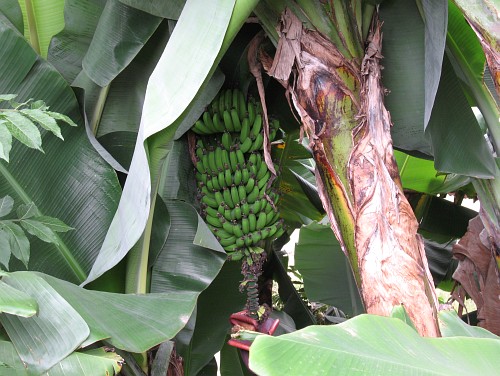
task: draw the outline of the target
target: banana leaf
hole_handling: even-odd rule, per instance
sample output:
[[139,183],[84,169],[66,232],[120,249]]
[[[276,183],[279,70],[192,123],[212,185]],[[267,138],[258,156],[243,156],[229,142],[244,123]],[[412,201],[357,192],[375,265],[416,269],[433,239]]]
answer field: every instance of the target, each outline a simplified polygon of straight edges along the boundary
[[[386,105],[391,114],[394,125],[391,132],[395,147],[409,151],[418,151],[434,158],[436,169],[440,171],[485,178],[491,178],[494,174],[494,162],[480,128],[470,107],[466,105],[465,95],[458,82],[457,77],[448,61],[444,59],[442,69],[433,65],[432,74],[432,85],[435,85],[435,80],[440,77],[439,85],[427,129],[424,120],[426,111],[430,106],[430,99],[425,103],[430,78],[426,77],[425,60],[429,49],[434,51],[433,56],[437,54],[432,43],[425,44],[435,38],[442,39],[442,27],[438,27],[432,35],[424,22],[417,7],[413,1],[397,1],[389,0],[382,3],[380,9],[381,20],[384,21],[384,68],[383,83],[391,92],[386,98]],[[441,70],[441,75],[437,74],[436,69]]]
[[[500,360],[497,355],[500,350],[500,343],[499,339],[483,338],[449,337],[445,338],[422,338],[409,326],[399,319],[363,314],[338,325],[332,326],[312,326],[280,337],[260,336],[253,343],[250,350],[250,369],[260,375],[300,375],[313,373],[320,375],[343,373],[366,375],[408,374],[433,375],[468,374],[472,373],[495,374],[500,366]],[[453,354],[453,361],[443,361],[449,358],[449,354]]]
[[[31,243],[31,255],[28,268],[40,271],[75,282],[82,282],[86,277],[97,255],[117,206],[121,190],[115,172],[99,156],[88,141],[74,93],[66,82],[53,67],[37,55],[18,31],[0,21],[0,93],[18,93],[18,100],[22,101],[31,98],[44,100],[52,111],[68,114],[80,127],[63,127],[62,132],[65,142],[48,133],[42,135],[44,154],[27,148],[17,143],[13,145],[10,164],[1,162],[0,196],[10,195],[14,200],[16,206],[34,201],[41,214],[57,218],[76,230],[59,234],[60,240],[58,246],[33,239]],[[11,269],[25,268],[18,264],[12,263]]]
[[28,2],[18,1],[22,11],[24,28],[23,35],[29,40],[31,45],[36,52],[46,59],[49,45],[51,38],[63,28],[64,24],[63,13],[65,2],[64,0],[33,0]]

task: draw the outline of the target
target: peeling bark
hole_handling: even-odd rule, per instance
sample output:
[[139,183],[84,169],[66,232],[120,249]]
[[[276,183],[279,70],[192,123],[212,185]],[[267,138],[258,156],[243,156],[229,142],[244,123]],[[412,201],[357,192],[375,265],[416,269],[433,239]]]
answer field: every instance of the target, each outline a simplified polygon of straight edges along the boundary
[[[470,220],[467,232],[453,248],[454,257],[459,260],[459,264],[452,277],[459,282],[461,286],[474,301],[477,307],[477,317],[479,321],[478,325],[500,336],[500,281],[498,268],[495,257],[496,251],[493,240],[488,236],[480,217],[478,216]],[[464,294],[459,290],[454,292],[453,297],[463,305],[460,301]]]
[[353,131],[355,142],[349,165],[351,187],[353,192],[356,215],[356,244],[362,283],[361,287],[367,312],[383,315],[389,315],[394,305],[403,304],[412,320],[422,335],[431,336],[440,335],[437,323],[437,299],[426,258],[422,238],[417,234],[418,224],[411,207],[405,197],[401,185],[397,165],[394,158],[390,133],[390,116],[383,103],[384,92],[380,84],[381,35],[380,24],[377,24],[371,38],[362,66],[362,109],[359,126]]
[[383,103],[384,91],[380,83],[381,34],[379,22],[372,31],[371,42],[362,63],[344,57],[330,41],[317,31],[307,30],[297,31],[298,20],[288,9],[282,16],[281,37],[277,55],[270,71],[278,75],[277,79],[286,85],[289,78],[282,73],[290,71],[289,67],[294,66],[294,81],[287,90],[301,119],[303,129],[307,134],[316,164],[316,176],[319,193],[333,230],[349,260],[368,313],[389,315],[394,305],[403,304],[421,335],[439,336],[437,321],[437,300],[426,259],[422,240],[417,233],[418,224],[412,210],[403,193],[396,164],[394,159],[390,134],[390,117]]

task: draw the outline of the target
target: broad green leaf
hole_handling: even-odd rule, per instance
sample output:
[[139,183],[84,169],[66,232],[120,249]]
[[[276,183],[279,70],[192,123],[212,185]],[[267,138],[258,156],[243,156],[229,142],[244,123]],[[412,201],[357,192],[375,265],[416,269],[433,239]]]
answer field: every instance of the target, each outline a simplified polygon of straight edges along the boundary
[[330,227],[313,222],[309,225],[300,228],[299,240],[295,247],[295,264],[304,279],[304,286],[307,297],[310,301],[319,302],[337,307],[349,316],[360,314],[364,311],[356,284],[348,261],[343,252]]
[[[40,376],[70,376],[74,375],[91,376],[114,375],[120,371],[123,360],[120,356],[106,348],[98,348],[80,352],[74,352],[65,358],[46,372]],[[27,376],[27,372],[16,351],[11,342],[5,341],[0,341],[0,360],[4,364],[0,364],[0,373],[4,376]]]
[[68,226],[60,220],[59,219],[46,216],[37,216],[35,220],[44,225],[50,229],[56,232],[66,232],[70,230],[74,230],[74,228]]
[[60,128],[55,120],[45,112],[38,109],[22,109],[21,113],[29,117],[33,121],[39,124],[43,128],[52,132],[56,136],[61,139],[63,139],[61,133]]
[[7,111],[2,115],[6,122],[4,123],[13,136],[25,145],[31,148],[42,150],[42,144],[40,132],[33,122],[26,117],[15,111]]
[[[192,0],[186,4],[173,33],[154,71],[149,79],[137,142],[129,173],[117,214],[108,233],[128,234],[118,245],[113,239],[105,241],[98,258],[86,282],[93,280],[119,262],[137,241],[144,230],[150,209],[151,176],[149,171],[143,143],[147,138],[155,133],[167,128],[162,138],[162,148],[172,139],[179,124],[175,122],[195,97],[203,84],[208,82],[214,70],[214,63],[219,56],[221,48],[225,49],[255,5],[253,2],[242,3],[240,11],[234,13],[232,24],[228,24],[233,13],[234,3],[221,2],[217,1],[208,3],[198,0]],[[195,23],[196,27],[193,27],[193,20],[208,18],[213,21],[209,23]],[[228,26],[233,27],[224,40]],[[188,39],[190,48],[184,48]],[[154,174],[152,180],[157,180]],[[136,213],[135,217],[129,214]]]
[[19,205],[16,211],[18,219],[25,219],[30,218],[38,214],[38,209],[34,203],[30,201],[30,203]]
[[24,29],[23,20],[23,16],[18,0],[3,0],[0,9],[0,18],[4,19],[4,21],[12,24],[12,27],[16,28],[22,34]]
[[156,29],[161,21],[161,18],[130,7],[116,0],[112,0],[107,2],[101,14],[91,42],[82,62],[83,71],[97,84],[102,87],[109,85],[114,78],[125,68],[136,55]]
[[494,176],[495,162],[474,114],[461,88],[460,83],[453,71],[451,64],[446,55],[443,60],[443,68],[434,106],[430,120],[425,133],[430,136],[435,162],[435,168],[441,172],[460,174],[480,178],[490,178]]
[[0,200],[0,218],[5,216],[9,214],[12,210],[13,209],[14,201],[12,197],[7,195],[7,196],[2,197]]
[[23,317],[30,317],[38,313],[38,304],[36,300],[26,293],[15,288],[14,288],[2,281],[0,281],[0,312]]
[[[34,239],[32,245],[36,251],[30,257],[30,269],[42,271],[76,282],[84,281],[96,257],[116,208],[121,189],[114,171],[98,155],[88,141],[73,91],[56,70],[50,64],[38,57],[22,36],[0,21],[0,93],[18,93],[18,101],[22,102],[32,98],[43,100],[53,111],[70,116],[80,127],[63,127],[62,132],[65,142],[44,131],[43,140],[45,155],[16,143],[11,152],[11,163],[0,163],[0,197],[8,194],[19,204],[34,202],[38,207],[40,214],[58,218],[77,230],[58,235],[61,239],[57,246]],[[12,268],[25,268],[17,262],[12,264]]]
[[9,221],[2,224],[2,231],[7,235],[9,240],[10,252],[18,259],[27,267],[30,256],[30,243],[21,227],[14,223]]
[[61,376],[80,375],[89,376],[93,375],[97,376],[104,375],[110,375],[119,374],[124,360],[117,354],[108,348],[97,348],[91,350],[73,353],[54,366],[46,373],[41,376]]
[[439,325],[442,337],[458,337],[456,336],[465,337],[488,338],[499,340],[500,337],[483,328],[466,324],[457,314],[455,310],[442,310],[438,313]]
[[230,328],[229,316],[244,309],[245,295],[239,292],[238,286],[242,279],[239,262],[226,262],[221,271],[207,289],[202,292],[198,299],[195,316],[191,319],[189,324],[180,332],[176,338],[177,351],[184,358],[184,370],[186,375],[196,375],[212,358],[222,347],[225,341],[227,332]]
[[4,159],[5,161],[9,162],[9,156],[12,146],[12,134],[7,128],[5,124],[6,122],[2,120],[0,120],[0,158]]
[[3,277],[3,281],[12,287],[22,291],[38,301],[39,309],[37,316],[26,318],[4,314],[0,316],[0,321],[7,332],[22,360],[26,365],[28,372],[40,374],[46,371],[70,354],[87,338],[90,332],[86,323],[73,307],[53,288],[43,279],[33,273],[27,272],[17,272]]
[[[481,1],[471,1],[467,4],[461,1],[457,2],[449,1],[449,10],[447,44],[447,53],[452,63],[455,73],[460,77],[467,87],[469,95],[481,111],[483,115],[490,133],[490,136],[497,150],[500,145],[500,129],[498,126],[498,120],[500,116],[500,111],[495,90],[490,90],[485,80],[488,75],[484,75],[485,69],[485,55],[479,39],[467,20],[465,19],[464,14],[457,6],[458,5],[467,12],[467,16],[477,22],[478,18],[484,18],[478,23],[495,23],[495,18],[499,18],[492,15],[491,8],[487,6]],[[499,42],[491,41],[493,47]],[[492,30],[487,30],[487,34],[495,32]],[[493,8],[497,7],[495,12],[498,12],[498,3]],[[474,15],[479,8],[481,11]],[[476,24],[476,27],[482,27]]]
[[423,0],[422,5],[425,28],[425,100],[424,129],[426,128],[430,119],[435,98],[438,88],[446,39],[447,27],[448,0],[433,1],[429,0]]
[[123,350],[140,353],[158,344],[174,337],[186,324],[195,306],[197,294],[190,291],[171,291],[167,293],[138,295],[132,294],[121,294],[87,290],[67,282],[45,275],[39,275],[54,289],[82,316],[90,329],[90,335],[81,346],[86,346],[100,340],[105,339],[112,345]]
[[68,82],[72,83],[82,69],[82,61],[87,51],[92,40],[102,12],[107,2],[106,0],[83,1],[81,0],[66,0],[64,8],[64,28],[52,38],[47,58]]
[[29,1],[19,1],[23,13],[24,27],[24,34],[35,50],[35,51],[46,58],[48,48],[51,38],[63,28],[64,22],[63,16],[64,0],[33,0]]
[[136,0],[119,0],[123,3],[149,13],[153,15],[168,19],[177,20],[179,17],[186,0],[172,0],[167,2],[160,0],[152,0],[148,1]]
[[[279,337],[259,336],[252,345],[250,352],[250,369],[260,375],[303,375],[307,374],[328,375],[334,374],[365,375],[411,374],[427,375],[478,374],[496,374],[500,364],[498,353],[500,349],[500,341],[495,339],[454,337],[444,338],[423,338],[399,319],[369,315],[360,315],[339,325],[331,326],[313,326]],[[449,354],[453,354],[453,361],[442,361],[449,358]]]
[[39,222],[35,219],[24,219],[20,221],[21,225],[27,232],[45,242],[57,244],[60,242],[54,231],[50,229],[50,228]]
[[387,108],[391,114],[391,119],[394,124],[391,131],[394,146],[406,150],[417,150],[428,155],[433,155],[428,141],[424,137],[425,79],[425,26],[414,0],[386,0],[380,6],[380,18],[383,23],[383,58],[384,73],[382,78],[383,84],[390,92],[384,99]]

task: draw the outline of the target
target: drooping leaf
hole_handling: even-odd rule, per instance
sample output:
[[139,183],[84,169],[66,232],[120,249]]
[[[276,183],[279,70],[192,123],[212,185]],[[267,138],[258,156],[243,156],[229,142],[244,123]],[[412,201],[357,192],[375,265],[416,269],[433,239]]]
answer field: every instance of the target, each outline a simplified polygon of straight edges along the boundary
[[12,197],[7,195],[7,196],[2,197],[0,200],[0,218],[5,216],[9,214],[12,210],[14,203],[14,201]]
[[161,21],[160,17],[153,16],[140,10],[130,7],[117,0],[107,2],[101,14],[91,42],[82,61],[82,66],[87,75],[97,84],[102,87],[107,86],[130,62],[136,55],[156,29]]
[[40,276],[61,295],[83,318],[90,329],[90,334],[82,346],[87,346],[99,340],[105,339],[112,345],[124,350],[138,353],[143,352],[156,345],[172,338],[187,322],[195,306],[197,294],[189,291],[171,291],[167,293],[137,295],[133,294],[121,294],[87,290],[67,282],[45,275]]
[[9,23],[21,33],[22,33],[24,29],[23,20],[23,16],[18,0],[4,0],[0,8],[0,16],[5,22]]
[[399,319],[405,323],[413,329],[418,333],[418,332],[403,305],[398,305],[393,308],[390,317]]
[[[500,366],[500,360],[497,355],[500,350],[500,340],[455,337],[443,338],[423,338],[401,320],[386,317],[367,315],[360,315],[339,325],[331,326],[313,326],[279,337],[259,336],[252,345],[250,351],[250,368],[260,375],[299,375],[315,373],[319,375],[337,374],[355,371],[359,375],[415,374],[426,375],[442,375],[475,373],[488,374],[495,374]],[[448,358],[449,354],[453,354],[453,361],[442,361]]]
[[0,225],[0,262],[5,268],[5,270],[9,270],[9,263],[11,256],[10,236]]
[[356,284],[349,264],[333,232],[329,226],[313,223],[301,228],[298,242],[295,248],[295,258],[296,266],[304,279],[304,286],[307,297],[310,301],[319,302],[337,307],[351,317],[364,311]]
[[75,350],[88,336],[90,332],[86,323],[73,307],[53,288],[43,279],[33,273],[27,272],[17,272],[3,277],[3,281],[13,288],[20,290],[37,300],[39,307],[38,315],[26,318],[5,314],[0,316],[0,321],[7,332],[21,358],[29,372],[41,374],[59,362]]
[[[80,352],[74,352],[40,376],[62,376],[79,375],[92,376],[111,375],[116,374],[120,371],[123,359],[115,353],[105,348],[98,348]],[[11,342],[5,341],[0,341],[0,358],[3,364],[0,364],[0,374],[7,376],[27,376],[27,372],[24,365],[19,358],[14,347]]]
[[171,341],[166,341],[159,346],[154,359],[151,369],[151,376],[161,376],[166,375],[170,364],[170,358],[172,351],[174,347],[174,343]]
[[[82,120],[73,91],[61,76],[50,64],[38,57],[23,37],[0,21],[0,93],[17,93],[19,103],[33,97],[42,100],[54,111],[70,116],[80,127],[63,127],[62,131],[65,141],[61,141],[48,132],[44,132],[43,141],[44,155],[19,144],[14,144],[11,154],[11,163],[0,163],[0,197],[8,194],[19,204],[35,202],[41,214],[57,218],[79,230],[60,234],[61,241],[58,246],[34,239],[32,245],[37,251],[30,256],[30,269],[41,270],[54,275],[77,282],[84,280],[95,258],[116,208],[120,190],[116,174],[97,154],[88,141],[82,126]],[[12,268],[25,268],[18,263],[13,263]]]
[[15,288],[14,288],[2,281],[0,281],[0,312],[23,317],[30,317],[38,313],[38,304],[36,300],[26,293]]
[[[109,233],[124,232],[128,235],[118,244],[112,240],[105,242],[87,281],[93,280],[107,270],[118,263],[136,242],[143,231],[149,213],[151,181],[143,144],[146,138],[167,128],[161,141],[163,148],[172,139],[179,125],[176,121],[199,91],[200,87],[207,82],[214,70],[212,67],[222,47],[226,48],[229,43],[255,5],[252,1],[241,5],[242,10],[235,13],[233,27],[227,38],[226,46],[222,44],[233,12],[234,3],[210,2],[210,6],[195,0],[186,5],[171,37],[158,63],[149,80],[135,152],[118,211]],[[193,28],[192,19],[211,18],[211,23],[196,23],[197,28]],[[137,202],[140,206],[130,210],[128,206]],[[190,49],[185,49],[186,39],[190,41]],[[130,216],[131,212],[137,213],[135,217]]]
[[186,0],[174,0],[167,2],[160,0],[151,0],[146,2],[139,0],[119,0],[123,3],[149,13],[153,15],[168,19],[177,20],[179,17]]
[[64,4],[64,0],[34,0],[27,2],[19,2],[22,10],[24,23],[24,35],[30,42],[33,47],[41,56],[46,57],[49,44],[52,36],[60,31],[64,24],[63,14]]
[[490,338],[499,340],[500,337],[483,328],[476,326],[472,326],[465,323],[458,315],[455,310],[441,310],[438,314],[439,324],[440,330],[443,337],[454,337],[458,336],[463,337]]

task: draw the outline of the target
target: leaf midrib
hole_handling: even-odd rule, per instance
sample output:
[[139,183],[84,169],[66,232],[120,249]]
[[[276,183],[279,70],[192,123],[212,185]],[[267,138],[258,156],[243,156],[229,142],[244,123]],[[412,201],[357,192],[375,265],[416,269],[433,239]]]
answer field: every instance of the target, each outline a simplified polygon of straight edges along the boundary
[[[83,282],[86,278],[86,274],[80,265],[74,257],[68,248],[57,233],[54,233],[58,240],[58,244],[54,244],[54,245],[69,266],[71,270],[80,282]],[[28,204],[34,201],[30,197],[8,170],[4,164],[0,162],[0,173],[6,180],[23,202],[24,204]],[[38,210],[37,209],[38,215],[45,215]]]

